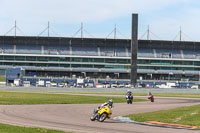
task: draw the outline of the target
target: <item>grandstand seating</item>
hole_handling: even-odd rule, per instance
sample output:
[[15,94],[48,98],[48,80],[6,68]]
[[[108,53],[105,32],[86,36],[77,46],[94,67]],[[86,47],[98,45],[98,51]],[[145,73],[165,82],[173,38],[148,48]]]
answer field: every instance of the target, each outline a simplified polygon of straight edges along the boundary
[[100,55],[103,56],[112,56],[125,57],[126,56],[126,52],[125,47],[119,47],[121,48],[113,47],[100,47]]
[[69,55],[70,53],[70,51],[69,46],[65,45],[58,45],[58,48],[57,48],[59,51],[61,55]]
[[138,57],[149,57],[147,58],[151,57],[149,58],[154,58],[154,56],[153,49],[149,48],[151,49],[147,48],[141,48],[143,49],[138,49]]
[[98,55],[97,48],[98,47],[82,47],[72,46],[72,55],[77,55],[92,56],[97,56]]
[[181,54],[180,50],[174,49],[156,49],[156,52],[157,58],[179,58],[180,59],[181,58]]
[[[52,45],[45,44],[47,45],[35,44],[16,44],[16,51],[15,49],[15,45],[11,44],[0,44],[0,53],[5,53],[10,54],[14,53],[19,54],[40,54],[44,53],[46,55],[71,55],[69,54],[75,55],[92,56],[96,56],[100,55],[100,56],[121,57],[125,57],[128,55],[130,58],[131,54],[131,49],[129,46],[128,48],[124,47],[113,47],[109,46],[109,47],[88,46],[85,47],[81,46],[71,46],[62,44],[56,45]],[[138,57],[155,58],[167,58],[188,59],[200,59],[200,50],[180,49],[176,49],[156,48],[157,49],[149,48],[139,48],[138,51]]]
[[188,50],[183,50],[185,60],[186,59],[195,59],[197,56],[196,55],[200,54],[200,51]]
[[0,47],[2,50],[1,49],[2,52],[0,53],[9,53],[7,54],[13,53],[13,47],[15,47],[11,44],[3,44],[5,45],[0,45]]
[[40,45],[36,45],[32,44],[34,45],[28,44],[23,45],[25,44],[17,44],[16,47],[16,54],[41,54],[41,46]]

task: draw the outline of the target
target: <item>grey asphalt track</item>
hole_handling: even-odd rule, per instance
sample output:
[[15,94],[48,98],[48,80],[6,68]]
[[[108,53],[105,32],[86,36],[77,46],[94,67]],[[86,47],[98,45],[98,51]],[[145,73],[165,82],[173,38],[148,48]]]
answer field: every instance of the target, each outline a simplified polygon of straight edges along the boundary
[[196,133],[200,131],[195,131],[179,129],[173,129],[147,126],[134,124],[124,123],[117,121],[113,120],[114,117],[131,114],[138,113],[149,112],[174,108],[193,105],[200,104],[200,99],[180,98],[156,98],[154,103],[148,102],[138,102],[131,105],[124,103],[114,103],[113,115],[111,119],[106,121],[102,123],[95,121],[90,121],[90,117],[94,108],[100,105],[98,104],[59,104],[37,105],[0,105],[0,123],[5,123],[15,125],[37,127],[55,129],[59,130],[76,132],[77,133],[192,133]]

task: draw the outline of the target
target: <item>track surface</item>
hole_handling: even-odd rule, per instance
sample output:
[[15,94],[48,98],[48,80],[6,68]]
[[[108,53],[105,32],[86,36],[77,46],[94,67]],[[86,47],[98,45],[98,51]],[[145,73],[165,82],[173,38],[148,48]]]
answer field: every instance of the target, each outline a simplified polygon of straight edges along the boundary
[[[155,133],[196,133],[200,131],[195,131],[179,129],[175,129],[155,127],[138,125],[134,124],[124,123],[110,119],[102,123],[95,121],[90,121],[90,117],[94,108],[100,105],[98,104],[56,104],[58,105],[52,104],[54,105],[0,105],[0,123],[4,123],[23,126],[28,126],[45,128],[56,129],[66,131],[72,131],[78,133],[150,133],[148,132]],[[150,112],[154,111],[174,108],[193,105],[200,104],[200,99],[178,98],[156,98],[155,103],[145,102],[141,102],[133,103],[132,105],[128,105],[124,103],[115,103],[114,106],[112,118],[118,116],[137,113]]]

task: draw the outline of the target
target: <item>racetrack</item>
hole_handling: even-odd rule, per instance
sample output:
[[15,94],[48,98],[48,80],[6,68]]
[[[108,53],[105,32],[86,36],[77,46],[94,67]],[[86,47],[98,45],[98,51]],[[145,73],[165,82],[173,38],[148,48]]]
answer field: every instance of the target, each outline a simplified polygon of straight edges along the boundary
[[[200,131],[195,131],[179,129],[164,128],[147,126],[134,124],[124,123],[110,119],[102,123],[95,121],[90,121],[90,117],[94,108],[100,105],[98,104],[52,104],[48,105],[0,105],[0,122],[10,124],[24,126],[28,126],[45,128],[56,129],[66,131],[72,131],[78,133],[124,133],[150,133],[148,132],[155,133],[187,133],[198,132]],[[200,104],[200,99],[180,98],[156,98],[154,103],[146,102],[138,102],[131,105],[124,103],[114,103],[114,106],[112,118],[118,116],[132,114],[137,113],[150,112],[160,110],[175,108],[185,106]]]

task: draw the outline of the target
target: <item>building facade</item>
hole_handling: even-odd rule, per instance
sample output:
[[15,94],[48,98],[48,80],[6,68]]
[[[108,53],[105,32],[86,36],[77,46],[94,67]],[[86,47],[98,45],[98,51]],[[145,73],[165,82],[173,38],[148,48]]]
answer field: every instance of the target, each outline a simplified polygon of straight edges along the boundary
[[[130,79],[131,48],[131,39],[125,39],[81,38],[55,37],[49,37],[7,36],[0,36],[0,69],[1,73],[9,68],[21,68],[25,70],[25,75],[30,76],[49,77],[47,76],[60,77],[66,77],[70,78],[73,76],[82,76],[92,78],[107,78]],[[138,67],[138,79],[167,80],[199,80],[200,74],[200,42],[169,41],[153,40],[138,40],[138,61],[137,65]]]

